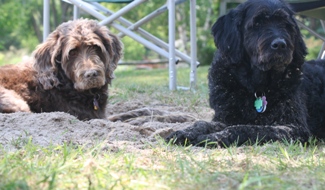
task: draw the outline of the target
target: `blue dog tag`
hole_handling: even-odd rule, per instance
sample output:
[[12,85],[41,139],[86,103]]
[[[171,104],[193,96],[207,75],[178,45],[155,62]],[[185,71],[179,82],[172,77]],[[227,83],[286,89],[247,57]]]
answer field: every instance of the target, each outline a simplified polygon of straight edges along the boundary
[[267,104],[266,97],[264,96],[260,97],[257,97],[257,98],[254,103],[255,108],[258,113],[262,113],[265,112]]

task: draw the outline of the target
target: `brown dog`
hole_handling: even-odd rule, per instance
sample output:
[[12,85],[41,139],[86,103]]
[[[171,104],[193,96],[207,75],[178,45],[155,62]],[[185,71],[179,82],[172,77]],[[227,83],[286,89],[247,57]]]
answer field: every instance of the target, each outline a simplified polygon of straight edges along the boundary
[[43,112],[62,111],[74,115],[79,119],[105,118],[105,109],[108,97],[108,86],[113,78],[113,73],[122,54],[122,45],[118,38],[109,31],[106,27],[98,25],[96,21],[84,19],[79,20],[66,22],[57,27],[55,31],[51,33],[45,42],[39,45],[33,53],[32,60],[16,65],[9,65],[0,67],[0,112],[7,113],[22,111],[27,112]]

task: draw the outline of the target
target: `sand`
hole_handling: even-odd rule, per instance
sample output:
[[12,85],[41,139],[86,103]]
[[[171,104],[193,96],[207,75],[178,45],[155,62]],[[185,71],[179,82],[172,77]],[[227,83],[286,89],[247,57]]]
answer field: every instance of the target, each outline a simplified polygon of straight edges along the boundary
[[87,121],[82,121],[67,113],[60,112],[42,113],[22,113],[0,114],[0,143],[6,150],[13,151],[19,149],[25,145],[30,141],[34,144],[44,147],[49,146],[63,145],[65,143],[84,146],[89,146],[102,143],[111,150],[115,150],[121,147],[127,147],[133,149],[144,149],[149,145],[153,145],[172,132],[176,130],[184,129],[197,120],[211,120],[213,113],[211,109],[204,107],[198,107],[194,109],[189,109],[186,107],[170,105],[166,105],[156,102],[149,105],[145,105],[140,101],[128,101],[107,105],[107,119],[95,119]]

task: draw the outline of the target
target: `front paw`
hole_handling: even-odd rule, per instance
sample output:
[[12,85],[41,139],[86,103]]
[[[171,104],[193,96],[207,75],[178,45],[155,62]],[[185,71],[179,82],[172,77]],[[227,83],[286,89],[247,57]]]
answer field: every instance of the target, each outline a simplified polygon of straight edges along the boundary
[[217,133],[212,133],[214,134],[202,135],[198,136],[197,138],[192,141],[192,144],[196,146],[205,147],[213,148],[220,147],[220,140],[214,135]]
[[191,145],[203,147],[218,147],[219,145],[218,140],[213,137],[215,136],[209,135],[202,135],[194,136],[193,133],[190,133],[185,131],[179,130],[181,131],[177,131],[171,134],[166,138],[166,142],[169,143],[186,146],[187,145]]
[[178,130],[180,131],[176,131],[166,137],[166,142],[169,143],[180,145],[188,145],[192,144],[191,142],[195,140],[191,135],[189,132],[186,132],[182,130]]
[[218,122],[197,121],[191,126],[183,130],[177,131],[173,133],[166,138],[166,141],[174,144],[183,145],[187,145],[191,144],[195,145],[199,145],[204,146],[202,145],[207,144],[203,142],[209,142],[214,140],[213,135],[209,135],[209,134],[213,134],[220,131],[224,130],[226,127],[226,125]]

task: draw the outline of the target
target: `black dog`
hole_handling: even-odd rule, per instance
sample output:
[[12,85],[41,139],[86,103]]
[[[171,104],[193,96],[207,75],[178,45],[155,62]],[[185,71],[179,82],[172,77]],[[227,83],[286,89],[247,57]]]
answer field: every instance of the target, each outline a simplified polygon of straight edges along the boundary
[[232,144],[240,145],[246,142],[262,144],[267,142],[281,140],[306,142],[313,135],[320,138],[325,138],[325,63],[315,61],[304,64],[304,59],[307,52],[299,29],[294,18],[294,13],[283,0],[249,0],[231,11],[226,15],[219,18],[212,28],[212,33],[218,50],[215,54],[209,73],[210,107],[216,111],[212,122],[198,121],[192,126],[182,131],[177,131],[167,137],[167,141],[173,140],[175,144],[186,144],[203,145],[208,142],[215,146],[228,146]]

